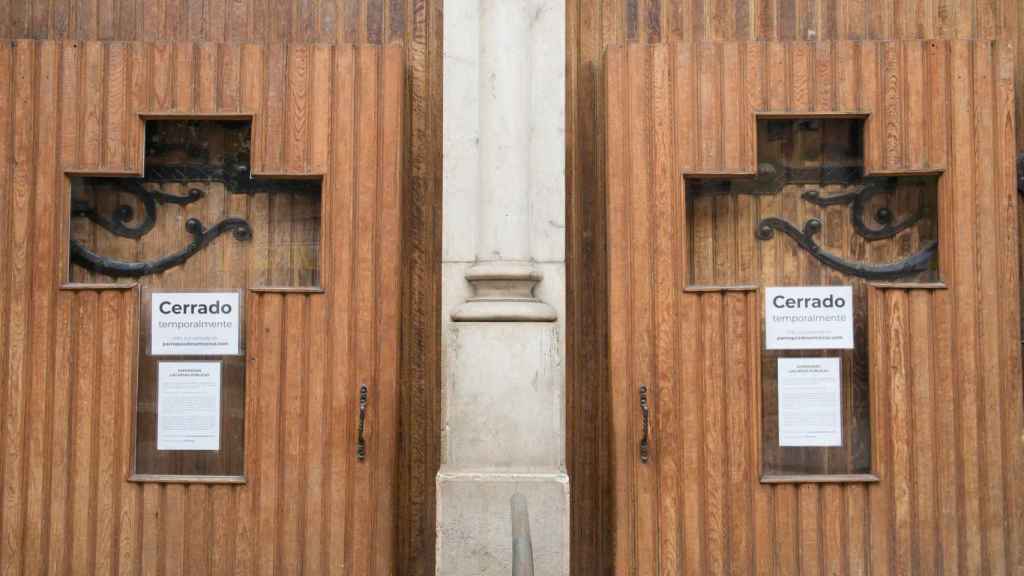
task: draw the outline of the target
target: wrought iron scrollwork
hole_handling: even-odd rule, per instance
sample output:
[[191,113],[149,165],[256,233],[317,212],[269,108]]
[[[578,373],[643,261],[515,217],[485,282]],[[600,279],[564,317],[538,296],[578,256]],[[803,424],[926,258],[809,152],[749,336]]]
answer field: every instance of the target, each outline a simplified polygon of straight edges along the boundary
[[802,231],[781,218],[770,217],[761,220],[756,231],[757,238],[761,240],[771,240],[774,236],[774,230],[780,230],[795,241],[802,248],[823,264],[848,275],[872,279],[889,280],[901,278],[928,270],[932,259],[937,252],[938,245],[937,241],[928,241],[920,251],[897,262],[882,264],[874,264],[848,261],[826,251],[814,240],[814,236],[822,229],[822,222],[815,217],[806,222]]
[[[771,196],[780,193],[786,185],[799,184],[817,186],[802,193],[800,198],[819,207],[848,206],[850,211],[850,221],[856,233],[869,242],[892,238],[919,223],[926,215],[920,210],[897,221],[892,210],[884,206],[876,209],[873,215],[873,223],[869,224],[865,215],[873,198],[880,194],[895,193],[898,182],[896,178],[864,178],[862,166],[842,164],[827,164],[809,168],[782,166],[769,162],[759,164],[756,176],[748,179],[715,180],[707,179],[700,183],[700,193],[710,195],[734,194],[756,196]],[[813,239],[822,228],[822,222],[817,218],[808,220],[801,230],[788,221],[775,217],[768,217],[759,222],[755,231],[756,237],[761,240],[768,240],[774,237],[774,230],[780,230],[823,264],[848,275],[877,280],[894,280],[927,271],[937,251],[937,241],[930,241],[917,252],[897,262],[878,264],[849,261],[827,251]],[[854,186],[854,191],[831,195],[823,195],[820,188],[828,185]]]
[[186,223],[186,230],[192,235],[192,239],[182,250],[153,261],[140,262],[123,260],[101,256],[85,247],[82,243],[72,239],[70,244],[72,261],[88,270],[113,277],[139,277],[160,273],[182,264],[211,243],[214,239],[231,230],[235,239],[241,241],[251,240],[252,230],[248,222],[240,218],[228,217],[207,230],[197,218],[190,218]]
[[[929,215],[928,205],[923,203],[911,214],[897,216],[888,206],[877,207],[867,216],[874,199],[881,194],[896,194],[905,183],[901,178],[865,176],[861,155],[849,151],[863,145],[856,127],[849,123],[835,126],[834,136],[847,132],[849,146],[841,139],[830,139],[823,132],[815,140],[805,141],[795,139],[796,132],[822,132],[826,129],[820,119],[788,119],[759,123],[759,130],[764,129],[763,138],[772,143],[765,157],[759,158],[756,174],[749,178],[744,177],[723,179],[702,178],[694,185],[694,194],[701,196],[744,195],[761,197],[781,194],[787,185],[801,185],[804,189],[799,198],[819,207],[844,206],[848,208],[850,222],[856,234],[868,242],[897,238],[900,233],[924,221]],[[850,261],[829,252],[816,241],[815,237],[823,228],[822,221],[816,218],[808,219],[801,228],[779,217],[766,217],[758,223],[754,231],[758,240],[772,239],[776,230],[782,231],[822,264],[848,275],[871,279],[897,279],[928,271],[938,250],[938,241],[927,241],[916,252],[896,262],[880,263]],[[792,165],[784,159],[794,153],[800,158],[820,160],[828,158],[825,162],[796,162]],[[1024,154],[1019,159],[1019,186],[1024,194]],[[826,195],[822,192],[826,186],[841,186],[844,192]],[[810,149],[796,151],[795,147],[810,145]],[[921,181],[923,177],[913,177],[912,181]],[[816,148],[822,141],[825,145],[820,150]]]
[[[237,240],[246,241],[252,238],[252,231],[248,222],[240,218],[228,217],[207,230],[199,219],[191,218],[185,223],[186,231],[192,235],[191,241],[179,251],[152,261],[129,261],[103,256],[91,250],[77,240],[70,240],[70,253],[72,262],[90,271],[116,278],[125,277],[139,277],[160,273],[184,263],[223,233],[231,231]],[[132,178],[98,178],[89,178],[90,185],[113,187],[136,198],[144,211],[136,224],[130,223],[137,218],[135,209],[127,204],[119,204],[109,216],[101,215],[95,207],[79,197],[72,199],[71,216],[86,218],[116,236],[138,240],[154,228],[158,217],[158,205],[189,205],[203,198],[206,194],[198,188],[192,188],[183,196],[144,188],[142,179]],[[74,196],[81,196],[82,180],[75,178],[72,187]]]
[[[814,236],[823,228],[822,222],[818,218],[809,219],[801,230],[789,222],[774,216],[760,220],[755,233],[759,240],[768,240],[774,237],[774,230],[780,230],[795,241],[802,248],[823,264],[848,275],[875,280],[894,280],[927,271],[938,249],[937,241],[929,241],[917,252],[899,261],[882,264],[849,261],[827,251],[814,240]],[[925,215],[920,210],[898,221],[891,210],[884,206],[877,209],[873,215],[878,227],[869,226],[865,219],[865,213],[871,200],[880,193],[894,193],[897,185],[896,178],[860,180],[855,191],[826,196],[817,188],[803,192],[800,198],[819,207],[840,206],[850,206],[850,222],[857,234],[869,242],[892,238],[919,223]]]
[[[168,205],[185,206],[201,200],[206,194],[198,185],[220,182],[228,193],[308,193],[319,194],[321,186],[320,178],[253,179],[251,163],[251,127],[248,122],[236,120],[157,121],[152,127],[147,123],[145,149],[145,169],[142,177],[72,177],[71,217],[87,219],[115,236],[133,239],[141,238],[154,229],[158,219],[158,207]],[[237,241],[247,241],[253,236],[250,224],[242,218],[228,217],[207,229],[201,221],[194,218],[188,220],[185,226],[192,239],[178,252],[150,261],[130,261],[102,256],[73,239],[70,248],[72,261],[83,268],[112,277],[138,277],[159,273],[182,264],[223,234],[230,231]],[[87,201],[86,186],[131,195],[136,202],[119,204],[108,213]],[[165,184],[180,184],[189,191],[183,195],[169,194],[159,188]]]
[[[800,198],[819,207],[848,206],[850,211],[850,221],[856,233],[869,242],[892,238],[919,223],[926,215],[920,210],[897,221],[892,210],[884,206],[876,209],[873,215],[873,223],[869,224],[865,215],[872,200],[878,195],[895,193],[899,181],[895,178],[864,178],[862,166],[839,164],[826,164],[811,168],[781,166],[770,162],[763,162],[759,166],[754,178],[722,180],[705,179],[700,182],[699,193],[705,195],[734,194],[756,196],[771,196],[780,193],[786,185],[799,184],[817,186],[802,193]],[[797,242],[799,246],[823,264],[846,274],[869,279],[892,280],[927,271],[937,251],[937,241],[928,242],[918,252],[897,262],[878,264],[849,261],[827,251],[813,239],[822,228],[822,222],[817,219],[807,220],[802,231],[791,223],[776,217],[769,217],[760,221],[755,231],[756,237],[761,240],[768,240],[774,237],[774,231],[779,230]],[[854,186],[854,191],[824,196],[820,188],[828,185]]]
[[100,186],[115,186],[120,190],[135,197],[142,205],[144,213],[141,222],[133,226],[128,223],[135,218],[135,211],[132,206],[125,204],[118,205],[109,217],[103,216],[89,202],[73,196],[80,196],[81,180],[73,179],[71,217],[84,217],[117,236],[135,239],[141,238],[153,228],[157,219],[157,204],[188,205],[201,199],[204,195],[203,191],[192,187],[184,197],[157,191],[149,191],[144,188],[141,181],[137,179],[95,178],[89,179],[92,184]]
[[865,223],[864,216],[865,209],[872,198],[879,193],[890,193],[895,187],[895,179],[887,179],[884,184],[880,182],[871,182],[861,187],[858,191],[821,197],[820,190],[807,190],[800,196],[805,200],[821,207],[841,205],[851,205],[851,222],[858,234],[870,241],[892,238],[900,232],[913,226],[921,220],[923,215],[920,211],[911,215],[897,223],[893,223],[894,217],[891,210],[885,207],[878,208],[874,215],[875,219],[882,227],[873,229]]

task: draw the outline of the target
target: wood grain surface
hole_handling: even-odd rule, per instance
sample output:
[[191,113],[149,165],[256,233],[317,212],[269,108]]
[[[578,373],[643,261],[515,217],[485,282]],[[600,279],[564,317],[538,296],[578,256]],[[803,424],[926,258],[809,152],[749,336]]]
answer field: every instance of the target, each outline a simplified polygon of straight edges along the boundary
[[[163,574],[288,573],[390,574],[396,572],[396,505],[402,200],[404,64],[401,46],[273,46],[225,44],[20,40],[0,45],[0,70],[6,87],[0,99],[3,186],[4,331],[3,450],[0,465],[5,496],[0,511],[0,565],[5,573],[159,573]],[[141,169],[141,114],[254,114],[255,173],[324,174],[323,294],[250,292],[247,296],[246,486],[128,483],[138,325],[138,292],[123,287],[59,290],[60,269],[67,265],[58,243],[67,212],[65,170],[115,173]],[[227,245],[158,276],[161,288],[183,288],[208,274],[216,279],[228,249]],[[366,462],[354,459],[358,387],[370,387]],[[314,130],[312,116],[327,127]]]
[[[255,48],[245,45],[304,44],[312,54],[323,54],[312,45],[348,44],[365,45],[398,44],[404,54],[405,92],[400,109],[406,137],[402,155],[403,234],[401,368],[398,494],[401,522],[397,524],[398,572],[412,576],[434,574],[434,478],[440,464],[440,266],[442,37],[441,0],[119,0],[0,0],[0,38],[26,38],[76,41],[97,40],[118,42],[146,40],[160,43],[148,65],[164,70],[173,62],[173,48],[167,43],[196,42],[202,63],[197,72],[206,75],[220,66],[220,74],[237,80],[235,89],[197,94],[199,109],[208,111],[216,96],[224,106],[252,106],[261,84],[268,81],[246,71],[238,57],[212,61],[214,46],[222,42],[244,52]],[[117,97],[109,101],[131,113],[139,107],[139,98],[154,99],[166,108],[174,92],[168,84],[153,85],[153,94],[140,93],[141,84],[131,84],[122,105]],[[331,126],[307,112],[302,130],[313,132],[313,142],[329,142],[323,135]],[[335,63],[318,56],[307,73],[314,77],[343,72]],[[330,146],[316,145],[306,152],[317,165],[330,161]],[[111,150],[131,163],[134,155],[112,139]],[[61,74],[79,69],[78,63],[61,60]],[[63,126],[76,114],[75,108],[60,110]],[[274,162],[293,162],[304,158],[297,152]],[[0,237],[8,238],[7,220],[0,219]],[[324,106],[316,101],[322,91],[314,91],[309,106]],[[44,126],[57,127],[52,119]],[[48,131],[46,137],[60,137]]]
[[[1024,4],[1012,1],[946,0],[745,0],[722,2],[703,0],[567,0],[567,267],[568,299],[567,460],[572,480],[572,558],[574,574],[610,574],[614,499],[610,433],[612,397],[608,385],[608,279],[614,268],[608,263],[607,182],[609,140],[604,117],[610,108],[604,93],[605,51],[609,46],[658,43],[685,44],[695,41],[772,41],[776,40],[831,41],[922,39],[1001,39],[1014,42],[1017,54],[1013,84],[1019,94],[1024,87],[1024,44],[1018,37]],[[928,158],[941,163],[949,152],[946,134],[928,143]],[[672,105],[677,108],[693,105],[695,84],[682,82]],[[851,95],[852,78],[839,76],[834,88],[823,82],[813,94],[816,99],[828,89]],[[1024,98],[1015,98],[1017,141],[1024,143]],[[947,84],[932,83],[922,88],[924,99],[946,99]],[[908,112],[936,132],[948,129],[946,123],[936,122],[916,108]],[[778,84],[763,84],[764,98],[782,99]],[[679,124],[672,127],[674,138],[690,138],[691,125]],[[762,73],[756,62],[746,59],[748,79]],[[952,215],[952,198],[944,194],[942,214]],[[753,510],[764,510],[768,502],[757,496]],[[852,519],[864,514],[863,509],[845,508]],[[953,255],[948,250],[942,254],[943,266],[948,267]],[[848,547],[855,557],[862,547],[853,541]],[[769,56],[778,59],[786,54],[776,48]],[[936,432],[941,436],[952,431],[940,425]],[[826,51],[815,51],[816,58],[827,59]],[[751,133],[738,140],[754,144]],[[947,356],[936,354],[937,362],[949,361]],[[908,70],[912,74],[923,74],[925,68]],[[764,547],[763,533],[754,544]],[[842,108],[856,103],[841,99]]]
[[[613,498],[607,348],[607,252],[605,200],[604,51],[608,45],[699,40],[812,39],[839,40],[913,38],[1016,38],[1022,4],[1008,1],[958,0],[742,0],[735,2],[676,0],[567,0],[567,206],[568,324],[567,457],[572,479],[573,574],[609,574]],[[403,310],[398,543],[400,574],[433,575],[434,477],[439,462],[440,380],[439,340],[441,137],[441,0],[294,0],[274,3],[259,0],[5,0],[0,1],[0,37],[70,40],[132,40],[264,43],[401,43],[405,53],[408,93],[403,105],[409,136],[403,158],[404,233]],[[0,348],[0,366],[25,361],[26,346],[67,356],[74,343],[36,330],[32,341]],[[48,152],[47,138],[65,142],[55,129],[70,122],[76,111],[64,108],[54,117],[40,116],[37,162],[56,162],[56,150]],[[847,506],[849,573],[861,567],[865,509]],[[936,399],[954,399],[950,348],[935,355]],[[0,114],[1,177],[12,178],[13,116]],[[52,306],[34,316],[41,321],[67,326],[78,314],[69,301],[51,296]],[[941,303],[928,326],[955,333],[951,296],[939,291],[930,297]],[[34,408],[66,411],[71,398],[67,386],[33,396]],[[0,217],[0,239],[23,258],[29,249],[12,241],[15,230],[24,238],[24,224]],[[0,305],[0,336],[24,335],[23,317]],[[0,292],[16,305],[25,305],[10,289],[23,285],[25,270],[0,274]],[[55,73],[38,75],[42,92],[80,65],[64,58]],[[71,366],[33,362],[32,377],[66,377]],[[32,420],[27,427],[48,429],[32,443],[67,434],[68,421],[46,424]],[[66,469],[71,446],[56,443],[49,447],[55,475]],[[936,425],[936,446],[948,446],[959,432],[951,427]],[[257,80],[226,62],[223,74],[238,76],[243,87]],[[938,425],[954,417],[954,402],[945,402],[935,414]],[[167,98],[167,86],[149,96],[134,88],[127,94],[130,108],[139,96]],[[212,554],[213,566],[225,566],[233,545]],[[33,496],[41,490],[42,468],[31,466]],[[951,451],[939,451],[940,473],[956,462]],[[769,502],[757,492],[752,510],[764,515]],[[956,494],[955,486],[941,480],[936,487],[944,498]],[[40,168],[36,179],[43,187],[57,172]],[[1016,98],[1017,130],[1024,130],[1022,98]],[[42,238],[31,247],[42,255],[55,248]],[[767,546],[763,532],[747,537],[757,549]],[[158,51],[152,65],[167,66],[169,50]],[[9,107],[16,93],[0,89],[0,102]],[[40,211],[57,198],[44,196],[32,200]],[[934,84],[926,95],[942,98],[946,85]],[[954,523],[940,523],[942,534],[957,534]],[[941,519],[956,520],[956,511],[941,507]],[[946,560],[957,558],[958,548],[942,548]],[[34,224],[37,237],[45,238],[47,223]],[[64,510],[54,509],[54,523],[63,526]],[[32,280],[44,287],[48,278],[40,270]],[[225,104],[242,96],[229,91],[222,94]],[[156,501],[150,493],[143,502],[151,512]],[[13,62],[8,58],[0,66],[10,75]],[[1015,74],[1015,86],[1024,86],[1024,74]],[[931,146],[935,154],[947,153],[946,146]],[[46,260],[32,259],[32,266],[45,268]],[[326,130],[324,123],[312,122],[311,130]],[[54,100],[43,98],[38,106],[55,106]],[[121,537],[128,549],[136,536]],[[33,550],[46,542],[28,539]],[[1024,42],[1016,42],[1017,54],[1024,54]],[[245,557],[247,543],[235,549]],[[688,126],[672,128],[684,135]],[[241,521],[238,530],[252,529]]]
[[[608,221],[610,354],[615,505],[615,574],[799,573],[804,574],[1015,574],[1024,570],[1024,487],[1016,481],[1024,472],[1020,435],[1023,428],[1017,299],[1018,286],[1013,106],[1013,46],[999,41],[876,41],[731,43],[685,43],[608,49],[606,64]],[[752,134],[754,112],[814,113],[834,111],[849,96],[858,110],[867,113],[867,172],[939,171],[940,218],[941,274],[947,288],[869,286],[867,305],[874,469],[881,481],[872,484],[760,483],[758,408],[760,351],[759,300],[755,291],[683,291],[693,261],[684,260],[683,173],[754,173],[750,150],[727,154],[729,134]],[[639,463],[639,385],[651,388],[652,454],[650,464]],[[754,83],[741,71],[735,78],[700,75],[703,60],[738,53],[739,70],[757,69]],[[774,279],[789,283],[806,279],[799,257],[784,254],[767,264]],[[735,106],[686,106],[688,93],[712,99],[735,95],[720,84],[734,81],[741,103]],[[833,80],[851,73],[857,94],[843,96]],[[890,256],[868,250],[867,260]],[[776,250],[792,250],[775,238]],[[750,58],[767,64],[747,68]],[[665,158],[677,171],[661,169]]]

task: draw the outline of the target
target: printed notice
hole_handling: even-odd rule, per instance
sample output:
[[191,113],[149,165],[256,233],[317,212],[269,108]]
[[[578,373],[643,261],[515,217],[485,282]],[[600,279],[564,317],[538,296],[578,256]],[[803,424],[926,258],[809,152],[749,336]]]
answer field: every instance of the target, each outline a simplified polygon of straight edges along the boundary
[[853,295],[851,286],[823,286],[819,287],[765,287],[765,346],[767,350],[824,349],[850,349],[854,348],[853,327]]
[[842,446],[841,388],[841,358],[778,358],[778,417],[780,446]]
[[217,362],[160,362],[158,368],[157,442],[157,450],[219,450],[220,424],[221,364]]
[[205,356],[214,355],[240,355],[239,339],[240,329],[239,296],[238,292],[211,293],[183,292],[179,293],[153,293],[151,300],[151,341],[150,354],[154,356],[179,355]]

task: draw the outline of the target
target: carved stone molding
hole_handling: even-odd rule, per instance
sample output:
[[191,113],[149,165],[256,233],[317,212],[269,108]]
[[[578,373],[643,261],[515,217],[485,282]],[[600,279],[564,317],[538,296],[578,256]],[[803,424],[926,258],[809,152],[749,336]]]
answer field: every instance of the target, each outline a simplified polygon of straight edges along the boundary
[[[459,231],[457,242],[453,233],[446,234],[448,256],[457,254],[462,262],[475,262],[464,273],[472,293],[450,313],[451,320],[481,322],[556,321],[557,311],[533,292],[542,275],[536,262],[559,262],[565,257],[561,228],[557,234],[543,228],[544,224],[561,227],[546,203],[554,200],[564,186],[564,168],[561,157],[551,152],[564,149],[564,136],[558,128],[564,125],[564,105],[556,98],[538,96],[544,90],[561,95],[560,83],[552,81],[549,44],[565,40],[549,11],[558,11],[557,5],[527,0],[481,0],[475,5],[461,5],[452,16],[476,27],[459,26],[460,36],[451,38],[446,75],[446,116],[454,129],[448,131],[446,153],[446,229]],[[554,77],[565,77],[560,65]]]
[[557,316],[555,309],[534,296],[534,288],[542,279],[542,273],[527,262],[481,262],[467,269],[466,278],[474,289],[474,295],[452,312],[451,317],[453,321],[463,322],[474,321],[502,321],[515,322],[540,321],[544,322],[556,320]]

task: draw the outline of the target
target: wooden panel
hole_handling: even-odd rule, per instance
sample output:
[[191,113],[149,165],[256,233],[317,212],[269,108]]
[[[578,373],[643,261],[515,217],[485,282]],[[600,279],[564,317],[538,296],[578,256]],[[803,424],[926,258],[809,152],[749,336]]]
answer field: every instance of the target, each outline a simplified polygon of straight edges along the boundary
[[[0,37],[116,40],[239,41],[280,43],[285,41],[380,44],[403,38],[411,30],[427,31],[419,25],[433,7],[423,0],[341,0],[269,2],[258,0],[26,0],[6,2],[0,7]],[[643,15],[646,22],[657,24],[659,20],[657,10]]]
[[[863,344],[856,350],[829,353],[842,359],[845,395],[843,419],[844,437],[843,448],[821,449],[778,447],[776,388],[776,360],[784,356],[815,356],[818,352],[765,351],[761,357],[763,371],[759,377],[763,400],[761,419],[765,445],[759,469],[764,476],[821,473],[837,474],[870,473],[867,369],[868,357],[865,316],[867,280],[845,277],[792,245],[790,239],[761,241],[754,236],[762,218],[785,214],[788,221],[799,228],[811,217],[823,222],[822,233],[815,238],[824,251],[850,261],[897,261],[918,252],[925,242],[937,239],[937,178],[897,178],[889,192],[876,197],[864,213],[866,226],[878,228],[871,216],[883,201],[898,222],[918,215],[916,225],[887,239],[873,241],[870,254],[857,248],[866,244],[851,222],[849,206],[818,207],[800,200],[802,193],[810,190],[829,196],[860,190],[862,184],[834,182],[820,187],[810,174],[793,178],[772,195],[756,195],[759,185],[747,178],[685,178],[686,230],[683,246],[690,276],[684,279],[690,289],[741,288],[763,284],[795,283],[800,285],[847,284],[854,286],[856,323],[855,340]],[[757,166],[774,168],[780,175],[785,168],[863,167],[862,120],[838,118],[795,121],[778,119],[757,120]],[[750,110],[746,108],[729,119],[727,114],[722,124],[750,124],[743,131],[726,131],[723,137],[737,139],[736,133],[754,129]],[[938,282],[937,268],[903,277],[902,281]],[[824,44],[813,59],[821,61],[820,52],[830,56],[833,47]],[[742,87],[753,84],[741,73],[734,82]],[[831,74],[831,63],[816,70],[818,77]],[[908,74],[906,84],[924,83]],[[887,189],[891,184],[875,181]]]
[[[602,53],[607,45],[625,42],[627,24],[638,43],[698,39],[774,39],[795,30],[814,31],[817,39],[860,39],[884,32],[875,25],[885,10],[900,10],[899,23],[888,37],[907,35],[926,38],[973,37],[993,32],[973,26],[980,4],[971,0],[937,0],[930,2],[893,2],[886,0],[810,0],[805,2],[670,0],[638,2],[634,0],[569,0],[567,10],[567,88],[568,294],[567,423],[570,436],[566,454],[573,481],[573,571],[580,574],[599,574],[608,563],[609,514],[614,495],[610,488],[609,401],[607,390],[607,293],[589,287],[605,285],[607,275],[604,214],[605,176],[601,151],[605,143]],[[292,10],[282,12],[290,23],[283,27],[292,42],[363,42],[380,34],[382,42],[401,42],[406,53],[409,93],[405,108],[409,124],[409,150],[405,160],[405,268],[403,272],[403,308],[400,495],[403,502],[398,536],[404,574],[433,574],[434,478],[439,462],[439,296],[441,152],[441,2],[424,0],[376,1],[371,21],[365,0],[291,0]],[[148,40],[188,39],[202,41],[269,42],[267,2],[263,0],[105,0],[0,1],[0,37]],[[997,36],[1015,38],[1017,2],[986,2]],[[97,14],[97,6],[112,6],[113,22],[84,16]],[[226,74],[241,50],[236,46],[224,49]],[[1017,98],[1018,131],[1023,129],[1024,98]],[[61,122],[61,142],[75,131],[68,122]],[[197,13],[181,20],[174,17],[185,7]],[[74,110],[63,109],[64,117],[77,118]],[[10,137],[10,129],[0,131],[0,140]],[[920,23],[909,21],[911,13],[919,15]],[[1024,41],[1017,41],[1017,50],[1024,54]],[[64,74],[63,85],[76,81]],[[61,152],[78,152],[61,144]]]
[[397,542],[399,553],[399,573],[414,576],[432,576],[435,572],[435,478],[440,466],[441,390],[441,281],[442,99],[442,1],[405,0],[402,10],[389,10],[395,17],[388,31],[389,40],[403,39],[406,50],[407,97],[402,109],[408,123],[408,151],[403,160],[403,227],[404,249],[402,283],[403,303],[400,390],[398,485],[399,511]]
[[[259,153],[287,160],[287,174],[313,171],[317,137],[351,151],[368,138],[376,144],[361,151],[361,162],[325,164],[325,199],[333,249],[325,250],[326,294],[248,294],[247,485],[238,486],[127,483],[133,422],[139,296],[136,289],[59,291],[61,257],[57,248],[67,208],[64,170],[89,166],[106,172],[140,168],[137,112],[251,112],[266,87],[244,88],[237,99],[239,77],[230,67],[211,65],[222,54],[237,53],[231,46],[178,43],[165,50],[156,44],[20,40],[0,47],[0,73],[8,89],[0,92],[0,152],[4,151],[0,256],[4,262],[0,409],[3,413],[0,565],[5,573],[104,574],[127,573],[204,574],[324,572],[329,564],[343,574],[395,574],[395,527],[400,280],[403,124],[403,63],[401,47],[338,47],[284,49],[289,62],[314,61],[326,85],[357,90],[361,98],[336,102],[335,110],[351,110],[350,120],[330,122],[328,130],[301,130],[301,139],[267,138]],[[235,256],[215,245],[180,269],[158,277],[163,287],[180,287],[191,277],[218,273]],[[367,461],[354,458],[357,387],[361,382],[371,385]],[[160,76],[137,66],[163,58],[177,66],[173,74],[197,79],[195,86],[160,98]],[[292,73],[287,94],[325,109],[328,103],[292,84],[310,85],[304,74]],[[359,372],[336,370],[354,351],[376,362]],[[370,314],[354,315],[350,289],[358,282],[363,299],[374,302]],[[304,123],[305,104],[287,106],[281,123],[294,127]],[[245,46],[242,57],[250,64],[272,66],[259,46]],[[98,83],[106,102],[81,102],[80,91]],[[130,109],[141,76],[143,92],[152,96],[142,109]],[[356,267],[347,263],[345,250],[358,244],[365,255]],[[345,75],[345,62],[360,62],[358,76]],[[77,123],[70,140],[59,141],[68,121]],[[366,522],[336,523],[333,518],[362,515]],[[59,113],[78,106],[84,117]],[[352,480],[361,474],[371,480],[356,486]],[[333,556],[339,547],[347,562]]]
[[[611,547],[609,525],[614,496],[609,479],[612,456],[608,449],[611,397],[607,391],[608,291],[592,288],[606,286],[609,278],[606,212],[606,166],[602,153],[609,138],[601,117],[609,110],[603,88],[605,48],[619,44],[669,42],[685,53],[693,50],[692,40],[764,40],[795,39],[838,42],[831,51],[815,50],[813,73],[822,76],[820,65],[832,60],[840,69],[829,76],[829,82],[818,82],[811,104],[822,109],[831,97],[839,109],[860,109],[855,87],[874,78],[859,77],[877,61],[857,40],[992,38],[1016,40],[1017,55],[1024,55],[1024,40],[1018,20],[1024,9],[1019,2],[960,0],[913,1],[871,0],[746,0],[732,1],[684,0],[568,0],[567,5],[567,326],[567,396],[568,464],[572,481],[573,573],[610,574],[610,558],[601,552]],[[909,122],[907,138],[921,134],[918,123],[924,121],[930,130],[923,132],[929,153],[915,161],[944,165],[949,151],[946,90],[947,82],[928,82],[923,106],[906,106],[905,96],[900,102]],[[746,66],[750,101],[770,98],[782,83],[766,75],[771,56],[785,53],[750,43],[740,62]],[[925,42],[916,50],[927,55],[927,64],[909,71],[914,74],[930,70],[934,78],[944,78],[953,70],[945,43]],[[675,82],[677,119],[697,106],[693,83]],[[677,146],[677,168],[693,169],[695,146]],[[685,141],[695,138],[698,123],[678,122],[674,138]],[[1024,134],[1024,98],[1016,98],[1016,134]],[[1024,58],[1016,58],[1015,87],[1024,89]],[[694,63],[682,56],[675,77],[692,77],[688,67]],[[950,268],[949,251],[942,253],[943,269]],[[917,59],[917,52],[906,52],[902,58]],[[952,215],[951,204],[940,212]],[[743,156],[742,163],[752,162],[752,156]],[[851,503],[862,497],[851,492]],[[945,191],[942,198],[948,202],[952,195]]]
[[[608,150],[609,346],[615,474],[615,574],[735,573],[1014,574],[1022,571],[1022,495],[1019,432],[1024,427],[1018,346],[1017,291],[1016,195],[1013,189],[1012,90],[1014,55],[1007,43],[960,41],[830,44],[770,43],[762,47],[787,67],[821,60],[820,54],[857,54],[879,67],[860,67],[859,95],[846,92],[807,100],[799,86],[800,73],[786,68],[778,98],[711,119],[719,126],[752,122],[754,111],[831,110],[830,102],[855,101],[876,123],[866,156],[878,168],[922,167],[946,170],[939,180],[940,209],[953,212],[940,223],[939,244],[953,255],[942,272],[947,289],[876,287],[868,288],[872,446],[879,482],[870,484],[760,484],[758,447],[745,446],[736,432],[756,421],[760,341],[759,301],[755,291],[683,293],[695,256],[657,248],[666,239],[687,237],[686,219],[669,208],[681,200],[683,169],[664,170],[662,158],[701,158],[707,144],[683,136],[685,125],[710,118],[674,100],[687,93],[679,84],[707,82],[690,59],[760,51],[762,46],[745,45],[610,48],[606,59],[607,139],[618,144]],[[815,270],[780,246],[774,255],[761,254],[761,283],[821,280],[833,272]],[[635,392],[640,383],[652,381],[647,370],[654,370],[652,417],[655,431],[650,464],[639,463]],[[782,202],[761,211],[779,210],[793,220],[829,216]],[[649,145],[635,146],[643,127],[673,126],[675,137],[644,139]],[[658,63],[667,51],[677,74],[665,76]],[[944,110],[921,123],[915,106]],[[939,64],[907,72],[925,57]],[[887,258],[897,253],[884,249],[863,256]],[[636,78],[648,78],[644,90],[633,90]],[[733,256],[727,266],[733,275],[741,264]],[[695,87],[702,100],[718,92]],[[663,366],[679,366],[677,381]],[[644,343],[678,341],[678,348]],[[737,129],[715,129],[711,135],[729,134]],[[661,518],[651,535],[650,518]],[[761,444],[756,432],[744,438]]]
[[[434,574],[434,477],[440,465],[440,280],[441,102],[442,2],[429,0],[290,0],[283,2],[252,0],[0,0],[0,38],[137,41],[198,41],[199,84],[212,70],[226,79],[215,92],[197,90],[199,109],[240,110],[239,84],[252,81],[252,65],[240,56],[253,51],[254,46],[238,46],[239,42],[312,44],[308,75],[311,91],[306,118],[317,118],[335,88],[321,80],[332,53],[325,44],[399,44],[405,56],[408,95],[400,106],[407,123],[406,151],[402,156],[404,263],[401,277],[403,300],[401,358],[401,430],[398,481],[402,521],[397,530],[401,573],[417,576]],[[127,44],[134,63],[129,66],[134,85],[126,92],[127,106],[112,92],[106,101],[129,114],[140,108],[135,98],[148,96],[139,89],[148,70],[167,70],[170,61],[148,55],[145,61],[135,44]],[[326,133],[329,122],[308,122],[315,141],[309,150],[317,167],[330,164]],[[135,170],[139,134],[122,149],[112,151],[111,161],[118,162],[117,153]],[[63,121],[60,133],[66,142],[75,142],[75,127]],[[74,105],[60,111],[66,119],[81,116]],[[77,78],[64,73],[61,84],[73,86]],[[64,70],[78,70],[78,64],[63,58]],[[78,154],[80,149],[61,146],[67,154]],[[294,148],[289,158],[301,158],[302,152]],[[156,96],[168,96],[164,85]],[[227,41],[229,45],[205,44]],[[79,58],[77,49],[69,56]]]

